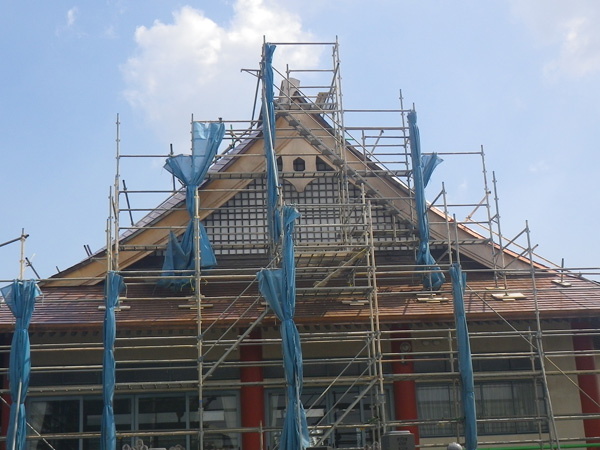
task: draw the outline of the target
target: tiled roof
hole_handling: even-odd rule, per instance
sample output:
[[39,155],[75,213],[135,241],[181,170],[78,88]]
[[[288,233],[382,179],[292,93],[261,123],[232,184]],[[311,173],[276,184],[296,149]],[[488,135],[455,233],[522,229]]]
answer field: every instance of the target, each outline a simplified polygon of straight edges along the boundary
[[[541,319],[582,318],[600,314],[600,284],[575,277],[565,278],[572,286],[564,287],[554,283],[555,276],[544,274],[535,278],[536,290],[535,299],[531,276],[509,277],[507,293],[520,294],[522,298],[513,299],[503,295],[504,291],[492,290],[493,282],[489,276],[474,276],[466,282],[465,305],[468,320],[531,319],[535,318],[535,302],[537,301]],[[43,287],[43,298],[38,299],[30,327],[31,331],[45,331],[101,329],[105,312],[99,308],[103,303],[103,288],[99,286]],[[122,305],[130,308],[117,312],[118,329],[170,329],[195,328],[198,313],[184,292],[176,294],[152,285],[129,286]],[[420,287],[387,283],[379,286],[378,295],[380,319],[382,323],[417,322],[449,322],[453,320],[453,306],[450,282],[444,285],[442,291],[434,296],[420,296]],[[325,324],[369,323],[370,307],[362,301],[367,294],[364,288],[331,288],[316,295],[312,290],[298,289],[295,321],[299,324]],[[207,306],[202,309],[203,327],[216,321],[225,326],[239,319],[239,326],[250,323],[265,309],[264,300],[259,298],[255,284],[235,302],[230,299],[237,289],[228,284],[220,283],[203,288],[204,302]],[[13,332],[14,320],[8,308],[4,305],[0,310],[0,332]],[[278,322],[271,313],[264,322],[270,326]],[[501,294],[496,299],[492,294]]]

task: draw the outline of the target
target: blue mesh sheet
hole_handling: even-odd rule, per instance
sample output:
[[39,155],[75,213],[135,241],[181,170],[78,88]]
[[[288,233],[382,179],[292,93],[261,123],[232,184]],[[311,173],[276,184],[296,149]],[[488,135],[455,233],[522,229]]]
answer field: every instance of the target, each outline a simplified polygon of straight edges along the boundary
[[29,385],[31,365],[30,354],[30,345],[28,329],[35,306],[36,297],[41,296],[41,291],[34,280],[15,280],[13,283],[1,289],[2,295],[16,320],[14,333],[11,346],[9,366],[10,391],[12,400],[6,441],[8,449],[15,450],[21,450],[25,449],[27,431],[25,401]]
[[305,412],[301,400],[303,381],[303,372],[302,353],[298,331],[293,319],[295,312],[295,276],[293,234],[295,221],[299,216],[298,211],[293,207],[285,205],[283,210],[284,234],[283,242],[282,269],[264,269],[258,273],[259,285],[259,290],[282,323],[281,328],[284,368],[287,386],[287,406],[280,444],[280,450],[296,450],[307,447],[309,443],[309,438]]
[[101,450],[116,450],[116,429],[113,406],[113,402],[115,387],[115,371],[116,367],[114,353],[114,346],[116,334],[116,328],[115,309],[118,305],[120,292],[124,289],[125,285],[122,277],[113,271],[109,271],[107,275],[107,279],[105,287],[105,312],[103,330],[103,345],[104,345],[102,378],[103,382],[103,407],[101,427]]
[[281,215],[278,207],[279,195],[278,188],[279,184],[276,159],[274,150],[276,130],[275,123],[276,119],[274,107],[274,95],[272,62],[273,56],[276,46],[272,44],[266,43],[264,47],[264,63],[262,69],[262,80],[263,86],[262,109],[264,144],[267,170],[267,220],[270,238],[272,243],[278,242],[281,234]]
[[170,233],[163,265],[162,276],[170,278],[164,278],[159,281],[159,285],[175,288],[180,288],[190,282],[190,278],[194,273],[195,267],[194,234],[199,233],[200,243],[201,267],[205,269],[216,267],[216,258],[204,226],[194,219],[196,207],[195,203],[196,193],[205,176],[216,154],[225,132],[224,123],[207,123],[193,122],[193,136],[192,155],[178,155],[167,159],[164,167],[186,186],[186,206],[191,219],[180,241],[173,232]]
[[424,168],[424,160],[421,155],[419,130],[417,124],[417,118],[415,110],[408,113],[409,131],[409,135],[411,150],[411,158],[413,169],[414,188],[416,209],[420,239],[416,262],[424,272],[422,279],[425,288],[435,290],[439,289],[445,280],[444,276],[430,252],[429,243],[430,238],[429,229],[429,223],[427,213],[427,207],[425,197],[425,187],[434,169],[441,161],[435,154],[425,159],[425,163],[426,171]]
[[464,293],[466,282],[466,274],[462,273],[460,265],[454,262],[450,268],[452,283],[454,306],[454,310],[458,347],[459,370],[461,378],[462,392],[462,397],[465,425],[465,434],[466,450],[476,450],[477,446],[477,434],[476,409],[474,391],[473,371],[469,338],[466,316],[464,305]]

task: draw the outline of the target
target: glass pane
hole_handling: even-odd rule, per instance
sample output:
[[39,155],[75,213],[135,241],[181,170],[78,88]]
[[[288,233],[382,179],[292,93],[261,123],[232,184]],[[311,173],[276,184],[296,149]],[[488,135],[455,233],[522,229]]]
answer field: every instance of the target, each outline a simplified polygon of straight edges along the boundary
[[[480,417],[491,418],[503,418],[514,417],[514,400],[512,394],[512,386],[510,382],[504,383],[490,383],[481,385],[482,406],[480,414]],[[514,423],[506,422],[487,422],[484,427],[485,434],[504,434],[514,432]]]
[[[320,425],[328,423],[327,416],[327,396],[323,395],[321,391],[304,390],[302,397],[303,405],[305,409],[307,420],[307,424],[309,428],[309,433],[310,445],[312,446],[316,445],[319,439],[324,433],[323,429],[310,430],[312,426]],[[280,422],[282,423],[283,414],[285,411],[282,404],[279,412],[281,416]],[[278,398],[283,399],[285,395],[277,395]]]
[[[187,427],[185,416],[186,412],[186,407],[185,396],[162,397],[150,397],[138,399],[138,430],[154,430],[158,431],[179,430],[185,430]],[[140,437],[148,447],[163,447],[167,448],[179,444],[186,447],[186,440],[185,436],[176,436],[162,435],[158,433],[140,433]]]
[[[103,403],[102,399],[96,398],[94,399],[84,399],[83,404],[83,432],[100,432],[102,419]],[[132,430],[132,400],[129,398],[116,398],[113,403],[113,407],[115,418],[115,423],[117,431],[128,431]],[[97,438],[83,439],[83,450],[100,450],[100,443]],[[121,439],[117,438],[117,448],[120,449],[125,443],[130,444],[131,438]]]
[[[332,391],[333,409],[333,418],[335,422],[343,416],[342,424],[355,424],[360,426],[362,424],[360,407],[361,405],[360,401],[351,409],[349,409],[351,405],[356,399],[357,391],[347,393]],[[362,446],[362,434],[360,427],[350,428],[340,427],[333,432],[335,446],[338,448],[344,448]]]
[[[83,403],[83,431],[100,431],[102,418],[103,402],[101,399],[85,399]],[[132,429],[131,403],[131,399],[125,398],[114,399],[113,406],[116,427],[117,431],[128,431]]]
[[[75,433],[79,431],[80,405],[79,400],[34,400],[29,403],[27,410],[29,422],[35,430],[42,434],[53,433]],[[55,439],[48,441],[53,447],[68,450],[79,450],[79,439]],[[45,449],[49,447],[41,440],[32,440],[28,441],[27,448],[31,450],[36,449]],[[34,435],[33,431],[29,430],[28,435]]]
[[268,436],[268,442],[269,448],[274,448],[278,446],[284,419],[285,409],[285,394],[278,392],[273,392],[268,395],[268,405],[267,418],[269,427],[273,427],[278,429],[278,431],[270,432]]
[[446,420],[451,420],[456,416],[454,404],[452,400],[451,385],[417,385],[417,396],[418,416],[420,420],[429,420],[433,422],[419,426],[420,435],[424,437],[445,436],[453,436],[455,433],[455,426],[451,423],[435,423],[435,421]]
[[[206,395],[203,406],[204,448],[211,450],[240,448],[240,433],[229,433],[224,430],[231,428],[239,427],[238,402],[237,396],[233,394],[215,394],[211,393]],[[198,428],[198,397],[195,396],[190,399],[190,428]],[[197,448],[197,437],[195,434],[192,438],[191,448]]]

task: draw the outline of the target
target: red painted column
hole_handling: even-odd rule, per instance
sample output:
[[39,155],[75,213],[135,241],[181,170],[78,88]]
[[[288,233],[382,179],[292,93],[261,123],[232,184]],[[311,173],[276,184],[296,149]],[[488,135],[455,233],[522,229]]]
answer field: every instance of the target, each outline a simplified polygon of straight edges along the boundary
[[[396,420],[402,420],[413,421],[418,419],[416,393],[416,382],[412,380],[399,380],[393,382],[394,394],[394,399]],[[391,334],[392,339],[391,344],[391,351],[395,354],[392,363],[392,370],[394,374],[410,374],[414,373],[414,367],[413,358],[411,354],[412,348],[411,336],[409,332],[403,331],[398,331]],[[409,431],[414,435],[416,444],[419,444],[419,435],[418,426],[413,425],[397,428],[400,430],[405,430]]]
[[[577,374],[578,383],[580,390],[580,396],[582,411],[585,414],[600,414],[600,391],[598,383],[598,377],[595,373]],[[585,434],[588,443],[595,443],[600,442],[600,439],[591,439],[600,437],[600,419],[587,419],[583,421]],[[594,351],[593,339],[591,335],[579,335],[575,334],[573,337],[573,345],[576,352]],[[594,356],[580,355],[576,355],[575,358],[576,369],[583,371],[596,371]],[[585,320],[574,320],[572,324],[572,329],[585,331],[593,328],[591,324]],[[588,448],[590,450],[594,448]]]
[[[260,385],[245,384],[243,383],[263,382],[263,370],[260,364],[249,364],[243,366],[240,371],[240,378],[242,383],[241,392],[241,415],[242,427],[257,427],[265,426],[264,386]],[[258,362],[262,361],[262,346],[259,344],[253,344],[249,345],[243,343],[240,347],[240,361],[247,363]],[[261,450],[261,437],[259,432],[247,432],[242,434],[242,450]],[[250,340],[261,338],[260,330],[253,330],[249,336]],[[248,343],[248,339],[244,342]]]

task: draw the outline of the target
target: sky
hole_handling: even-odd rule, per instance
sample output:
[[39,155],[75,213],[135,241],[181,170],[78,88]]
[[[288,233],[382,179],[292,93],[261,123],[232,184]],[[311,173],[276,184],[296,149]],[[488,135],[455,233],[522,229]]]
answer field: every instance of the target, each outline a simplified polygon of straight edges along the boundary
[[[153,0],[53,1],[3,0],[0,18],[0,197],[2,201],[0,244],[28,233],[24,252],[43,279],[86,258],[85,244],[95,251],[105,245],[110,190],[116,174],[117,114],[119,119],[119,146],[121,153],[167,154],[172,143],[175,154],[189,151],[190,119],[250,119],[256,79],[244,69],[258,69],[262,41],[278,42],[339,42],[344,107],[350,109],[398,108],[400,91],[406,107],[416,106],[423,152],[478,152],[483,147],[489,185],[495,173],[502,233],[510,240],[529,224],[531,244],[547,259],[574,269],[600,266],[596,228],[600,218],[597,189],[600,131],[600,3],[595,0],[371,0],[368,5],[358,0],[304,0],[300,2],[265,0],[212,0],[208,2]],[[483,195],[481,163],[477,156],[445,157],[428,186],[428,197],[436,196],[444,182],[450,202],[478,202]],[[130,190],[169,185],[170,178],[160,165],[145,158],[120,166],[121,175]],[[332,56],[314,47],[281,47],[276,52],[275,66],[318,67]],[[19,277],[20,244],[14,243],[0,247],[0,281]],[[132,198],[134,208],[150,200]],[[36,276],[29,267],[24,278]]]

